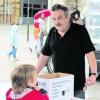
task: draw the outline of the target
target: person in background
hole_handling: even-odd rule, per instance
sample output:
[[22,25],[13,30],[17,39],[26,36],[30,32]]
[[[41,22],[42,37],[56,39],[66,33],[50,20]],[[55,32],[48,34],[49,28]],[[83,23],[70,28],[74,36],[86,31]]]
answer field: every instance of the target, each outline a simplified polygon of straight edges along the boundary
[[[95,49],[89,35],[87,30],[84,26],[74,23],[70,21],[70,16],[68,7],[59,4],[55,4],[51,9],[51,15],[53,22],[54,27],[51,28],[48,35],[44,46],[39,57],[39,59],[36,66],[38,72],[46,65],[50,56],[52,56],[53,65],[54,69],[54,73],[55,72],[69,73],[74,75],[74,96],[80,98],[84,99],[85,98],[85,94],[83,90],[85,86],[89,86],[95,84],[96,82],[97,67],[96,60],[94,52]],[[85,55],[86,55],[88,60],[91,73],[89,77],[86,80],[85,75]]]
[[19,29],[16,21],[12,26],[11,31],[10,37],[10,41],[11,51],[9,51],[8,55],[9,59],[11,55],[12,56],[14,61],[15,59],[16,61],[16,57],[18,45],[18,31]]
[[[42,47],[43,47],[43,38],[46,34],[47,36],[46,31],[46,25],[44,17],[44,14],[41,14],[39,18],[40,19],[34,20],[34,34],[35,44],[35,48],[37,55],[39,55]],[[32,52],[33,51],[31,47],[29,47],[29,50]]]
[[34,20],[33,28],[34,30],[34,41],[35,39],[34,44],[34,49],[31,47],[29,45],[29,49],[31,53],[34,52],[35,49],[35,52],[38,53],[39,51],[38,43],[39,39],[39,35],[40,31],[39,22],[36,20]]
[[45,21],[44,14],[41,14],[40,18],[38,19],[40,30],[38,42],[39,47],[39,51],[40,53],[42,46],[43,48],[43,38],[46,34],[45,35],[46,31],[46,25]]
[[84,23],[80,16],[80,11],[79,10],[75,10],[72,14],[71,12],[70,21],[72,21],[74,23],[82,25],[84,25]]
[[38,41],[40,30],[39,23],[40,22],[36,21],[34,23],[34,37],[36,41]]
[[11,78],[12,88],[9,89],[6,94],[6,100],[49,100],[48,95],[47,97],[47,92],[43,89],[36,86],[37,80],[37,73],[35,67],[32,65],[26,64],[22,64],[24,65],[21,65],[17,67],[13,70],[11,74]]

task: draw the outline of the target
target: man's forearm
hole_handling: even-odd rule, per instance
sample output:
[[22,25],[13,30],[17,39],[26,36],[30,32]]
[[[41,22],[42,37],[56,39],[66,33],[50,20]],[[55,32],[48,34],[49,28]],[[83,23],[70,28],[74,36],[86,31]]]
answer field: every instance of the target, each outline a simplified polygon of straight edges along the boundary
[[91,52],[86,54],[88,59],[89,64],[91,72],[92,73],[97,73],[97,67],[96,58],[94,52],[93,51]]
[[86,54],[87,56],[88,61],[89,63],[90,69],[92,74],[86,79],[86,81],[85,85],[88,86],[94,85],[96,83],[96,79],[97,75],[96,77],[97,71],[97,65],[95,55],[93,51],[90,52]]
[[37,70],[38,74],[39,73],[43,67],[47,64],[49,57],[50,56],[46,56],[42,54],[39,56],[39,58],[36,66]]

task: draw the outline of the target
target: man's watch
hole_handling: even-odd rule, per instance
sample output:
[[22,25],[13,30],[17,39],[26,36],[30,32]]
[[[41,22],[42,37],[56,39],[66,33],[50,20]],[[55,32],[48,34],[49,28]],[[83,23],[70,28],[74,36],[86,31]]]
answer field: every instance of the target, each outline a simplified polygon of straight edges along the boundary
[[94,75],[94,76],[98,77],[98,74],[96,73],[90,73],[90,75]]

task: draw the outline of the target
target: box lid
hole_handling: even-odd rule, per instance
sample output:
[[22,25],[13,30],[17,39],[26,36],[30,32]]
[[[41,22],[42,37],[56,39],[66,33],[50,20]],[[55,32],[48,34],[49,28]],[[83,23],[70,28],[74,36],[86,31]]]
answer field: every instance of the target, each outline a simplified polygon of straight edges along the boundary
[[46,74],[43,74],[38,76],[39,78],[43,78],[48,79],[57,78],[69,76],[74,76],[72,74],[64,73],[54,73],[48,74],[50,73]]

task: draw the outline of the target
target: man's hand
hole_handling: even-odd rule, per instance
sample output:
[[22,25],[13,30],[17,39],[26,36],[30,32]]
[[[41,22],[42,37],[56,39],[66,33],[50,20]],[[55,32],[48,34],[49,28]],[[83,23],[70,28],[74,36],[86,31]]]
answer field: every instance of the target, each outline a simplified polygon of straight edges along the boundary
[[94,85],[96,82],[96,75],[92,75],[86,79],[86,81],[85,85],[87,86]]

